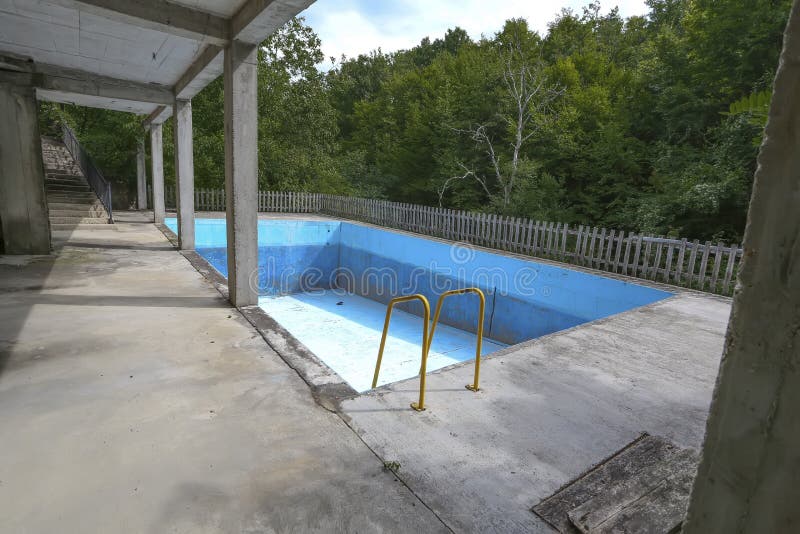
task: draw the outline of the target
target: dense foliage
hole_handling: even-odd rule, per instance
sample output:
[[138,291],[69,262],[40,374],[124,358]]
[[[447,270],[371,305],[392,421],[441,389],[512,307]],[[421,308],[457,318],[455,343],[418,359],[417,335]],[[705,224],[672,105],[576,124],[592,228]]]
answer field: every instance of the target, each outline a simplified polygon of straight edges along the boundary
[[[294,20],[262,45],[259,69],[259,180],[262,188],[332,192],[570,222],[700,238],[740,239],[743,230],[759,139],[790,4],[789,0],[648,0],[649,15],[622,19],[616,11],[601,15],[598,4],[590,4],[579,13],[563,10],[543,37],[530,30],[524,19],[509,20],[497,34],[475,41],[457,27],[436,40],[425,39],[413,49],[390,54],[378,51],[337,62],[324,74],[315,67],[323,59],[318,38],[301,20]],[[222,82],[220,78],[193,100],[196,182],[198,187],[221,187],[223,180]],[[95,153],[107,155],[109,145],[129,143],[130,116],[69,108],[67,112]],[[125,166],[110,161],[115,173],[135,174],[132,157]],[[171,147],[166,146],[165,163],[171,176]],[[115,134],[104,144],[99,128]],[[118,158],[131,154],[136,145],[125,146]]]

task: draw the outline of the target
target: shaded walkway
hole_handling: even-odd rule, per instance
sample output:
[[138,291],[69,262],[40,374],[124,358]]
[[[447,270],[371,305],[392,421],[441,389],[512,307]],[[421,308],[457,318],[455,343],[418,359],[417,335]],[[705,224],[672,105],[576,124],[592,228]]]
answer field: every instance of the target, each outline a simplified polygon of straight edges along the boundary
[[305,383],[272,352],[251,325],[226,303],[153,226],[136,214],[121,214],[110,229],[80,229],[53,237],[58,251],[51,256],[22,259],[0,258],[0,435],[4,436],[0,461],[0,530],[11,532],[263,532],[434,532],[443,528],[439,520],[396,479],[338,417],[315,404]]

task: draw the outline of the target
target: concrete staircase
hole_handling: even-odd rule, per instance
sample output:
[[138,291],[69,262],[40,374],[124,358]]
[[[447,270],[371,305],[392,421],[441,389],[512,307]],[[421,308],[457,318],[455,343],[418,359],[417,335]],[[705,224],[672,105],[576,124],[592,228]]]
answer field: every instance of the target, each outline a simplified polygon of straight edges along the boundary
[[42,138],[42,149],[45,172],[45,185],[48,204],[51,231],[62,231],[75,229],[78,225],[109,225],[109,216],[102,204],[95,194],[90,188],[80,168],[63,143],[49,138]]

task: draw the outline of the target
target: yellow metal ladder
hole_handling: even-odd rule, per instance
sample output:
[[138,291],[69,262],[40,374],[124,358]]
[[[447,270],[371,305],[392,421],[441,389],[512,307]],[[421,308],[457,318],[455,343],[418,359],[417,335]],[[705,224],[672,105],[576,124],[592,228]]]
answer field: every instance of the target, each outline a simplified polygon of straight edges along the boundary
[[426,370],[427,359],[429,347],[428,338],[428,330],[430,319],[430,308],[428,300],[424,295],[419,294],[409,295],[410,296],[397,297],[391,300],[388,305],[384,323],[383,331],[372,384],[372,388],[376,388],[378,379],[390,321],[392,312],[395,304],[415,300],[422,302],[424,309],[424,316],[423,331],[421,343],[420,393],[418,403],[411,403],[411,407],[417,411],[424,411],[424,401]]
[[475,392],[479,391],[479,380],[484,319],[485,309],[485,297],[482,291],[475,287],[464,288],[448,291],[442,294],[438,300],[434,317],[427,344],[427,348],[426,352],[430,350],[436,326],[438,322],[443,303],[446,298],[452,296],[470,293],[478,294],[479,299],[479,308],[478,321],[476,331],[476,348],[475,367],[473,384],[467,385],[465,387]]
[[420,384],[419,402],[410,404],[415,411],[424,411],[425,384],[427,360],[436,326],[438,322],[444,300],[451,296],[469,293],[477,294],[479,298],[479,313],[477,329],[475,368],[473,384],[468,384],[466,388],[473,391],[479,391],[479,379],[485,305],[485,296],[481,290],[473,287],[447,291],[439,297],[433,321],[429,332],[430,314],[430,306],[426,296],[419,294],[393,298],[388,304],[372,385],[372,389],[377,386],[378,379],[389,326],[394,305],[398,303],[419,300],[423,305],[424,310],[423,317],[423,328],[421,348]]

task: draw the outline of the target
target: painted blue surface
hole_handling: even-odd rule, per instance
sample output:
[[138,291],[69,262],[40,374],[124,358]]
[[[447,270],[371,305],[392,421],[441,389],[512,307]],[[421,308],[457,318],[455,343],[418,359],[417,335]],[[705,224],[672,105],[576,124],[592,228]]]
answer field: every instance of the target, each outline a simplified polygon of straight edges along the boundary
[[[258,287],[262,295],[272,295],[291,294],[310,289],[329,289],[332,272],[338,267],[339,255],[338,247],[340,224],[336,222],[291,220],[267,225],[265,221],[260,221],[258,229]],[[195,224],[195,249],[223,276],[227,277],[226,223],[224,219],[196,219]],[[164,222],[173,232],[177,232],[177,219],[169,218]]]
[[[259,282],[262,295],[287,294],[324,289],[337,289],[383,303],[398,295],[423,293],[434,307],[441,292],[459,287],[476,286],[485,291],[487,303],[484,326],[486,336],[504,343],[513,344],[658,301],[672,294],[664,291],[566,268],[469,248],[455,248],[448,243],[353,223],[332,221],[259,220]],[[196,250],[223,274],[227,275],[224,220],[196,219]],[[473,295],[449,297],[443,308],[441,322],[474,333],[477,321],[477,297]],[[421,307],[417,302],[399,307],[417,315],[421,315]],[[167,219],[167,226],[176,229],[175,219]]]
[[[327,291],[301,293],[280,297],[260,297],[259,305],[336,372],[358,392],[370,389],[385,316],[385,308],[381,303],[355,295]],[[378,384],[381,385],[416,376],[420,368],[422,321],[420,317],[399,310],[393,313],[387,337]],[[427,360],[427,370],[431,371],[464,361],[475,361],[476,338],[474,334],[441,324],[436,330]],[[485,339],[482,348],[482,354],[486,355],[501,349],[504,345]]]

